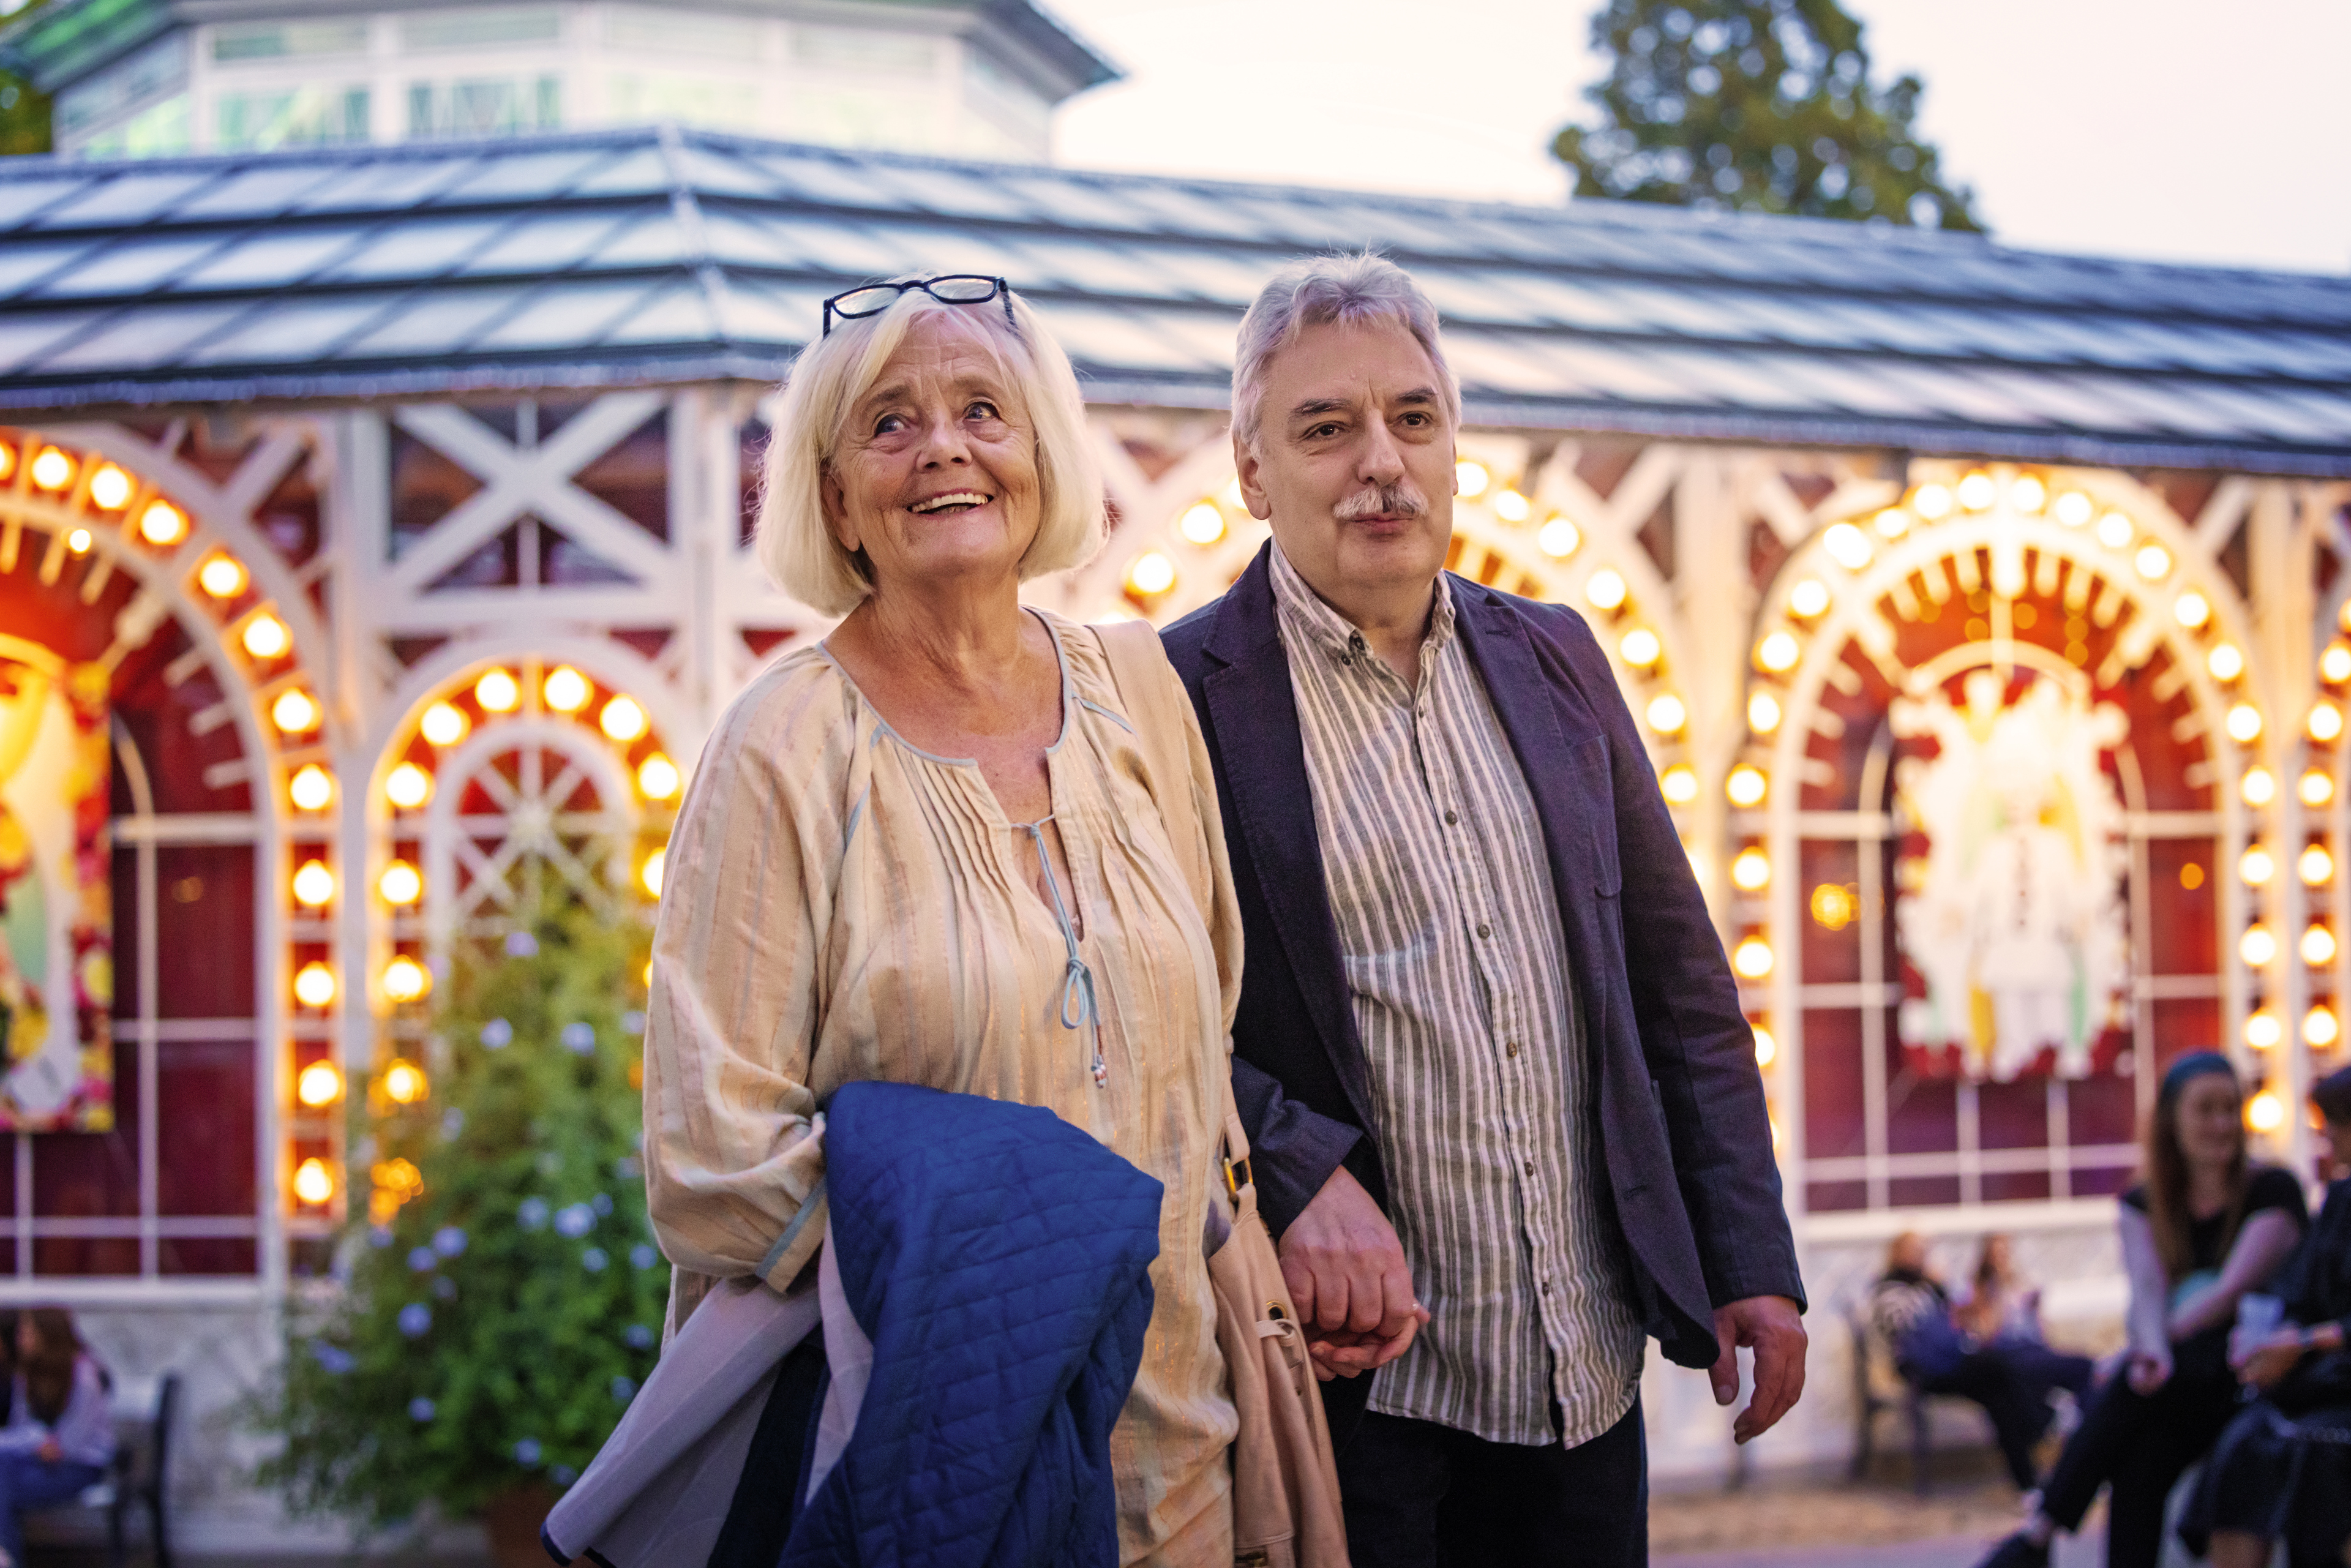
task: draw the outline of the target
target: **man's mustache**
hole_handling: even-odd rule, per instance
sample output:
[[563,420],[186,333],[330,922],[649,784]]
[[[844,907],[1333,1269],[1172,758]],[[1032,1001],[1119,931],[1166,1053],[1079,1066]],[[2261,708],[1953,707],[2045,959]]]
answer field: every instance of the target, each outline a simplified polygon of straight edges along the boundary
[[1361,520],[1370,516],[1417,517],[1428,512],[1428,503],[1425,496],[1408,480],[1380,485],[1352,495],[1334,507],[1334,516],[1341,521]]

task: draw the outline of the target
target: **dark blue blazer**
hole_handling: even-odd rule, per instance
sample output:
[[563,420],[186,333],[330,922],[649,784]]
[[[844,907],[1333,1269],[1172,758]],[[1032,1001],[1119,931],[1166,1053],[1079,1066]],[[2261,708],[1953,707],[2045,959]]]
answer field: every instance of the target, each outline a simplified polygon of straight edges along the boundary
[[[1728,964],[1633,719],[1592,631],[1573,610],[1517,598],[1453,575],[1458,625],[1539,809],[1574,992],[1593,1060],[1593,1125],[1604,1156],[1610,1221],[1623,1243],[1646,1330],[1677,1364],[1707,1367],[1718,1357],[1712,1309],[1756,1294],[1803,1299],[1752,1041]],[[1386,1179],[1374,1138],[1366,1060],[1356,1029],[1326,887],[1295,702],[1270,580],[1268,546],[1224,596],[1165,630],[1163,641],[1193,700],[1214,766],[1246,937],[1244,981],[1235,1028],[1235,1089],[1269,1225],[1285,1228],[1343,1162],[1385,1207]]]

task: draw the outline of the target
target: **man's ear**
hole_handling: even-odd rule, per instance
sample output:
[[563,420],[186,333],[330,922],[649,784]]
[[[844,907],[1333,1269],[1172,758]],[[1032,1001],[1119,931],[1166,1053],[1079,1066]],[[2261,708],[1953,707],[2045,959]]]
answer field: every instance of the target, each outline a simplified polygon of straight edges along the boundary
[[1270,500],[1261,483],[1260,461],[1253,449],[1236,430],[1232,436],[1232,441],[1238,486],[1246,507],[1252,517],[1262,521],[1270,519]]

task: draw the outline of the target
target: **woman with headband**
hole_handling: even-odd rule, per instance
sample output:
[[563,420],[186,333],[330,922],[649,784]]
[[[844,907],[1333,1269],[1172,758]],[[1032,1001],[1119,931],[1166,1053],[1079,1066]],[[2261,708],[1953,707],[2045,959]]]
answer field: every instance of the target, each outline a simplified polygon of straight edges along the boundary
[[2166,1072],[2144,1138],[2143,1180],[2122,1196],[2118,1225],[2131,1291],[2125,1358],[2073,1434],[2023,1527],[1996,1546],[1980,1568],[2047,1568],[2053,1534],[2076,1530],[2100,1489],[2111,1486],[2106,1568],[2154,1568],[2160,1555],[2167,1496],[2180,1476],[2210,1448],[2238,1407],[2238,1383],[2228,1359],[2228,1338],[2241,1297],[2265,1287],[2292,1254],[2308,1221],[2302,1186],[2287,1170],[2250,1162],[2243,1128],[2241,1091],[2231,1062],[2217,1052],[2199,1051],[2176,1059]]

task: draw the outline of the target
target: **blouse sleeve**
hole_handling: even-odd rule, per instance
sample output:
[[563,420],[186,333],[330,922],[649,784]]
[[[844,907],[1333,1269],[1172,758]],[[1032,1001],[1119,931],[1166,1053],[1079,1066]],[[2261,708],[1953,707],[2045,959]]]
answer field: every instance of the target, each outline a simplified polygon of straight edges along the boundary
[[818,946],[830,920],[843,821],[839,798],[851,742],[846,717],[806,669],[772,671],[730,707],[706,746],[670,841],[653,955],[644,1074],[648,1205],[664,1254],[684,1269],[718,1277],[759,1276],[780,1291],[815,1254],[823,1237],[822,1124],[808,1079],[819,1011]]
[[113,1419],[103,1375],[94,1361],[83,1355],[75,1364],[73,1385],[68,1400],[51,1430],[67,1459],[103,1467],[114,1450]]

